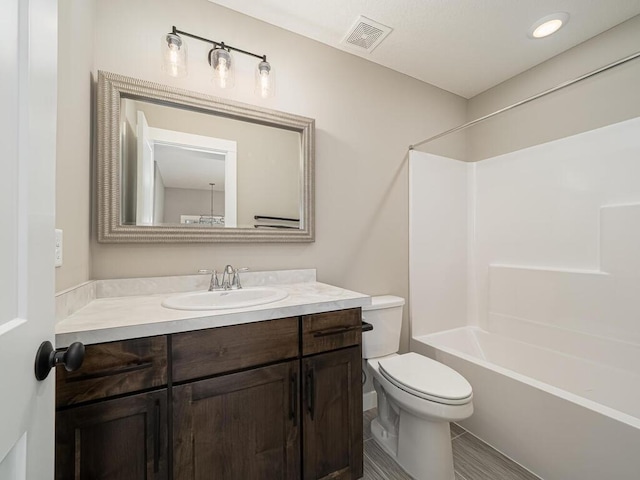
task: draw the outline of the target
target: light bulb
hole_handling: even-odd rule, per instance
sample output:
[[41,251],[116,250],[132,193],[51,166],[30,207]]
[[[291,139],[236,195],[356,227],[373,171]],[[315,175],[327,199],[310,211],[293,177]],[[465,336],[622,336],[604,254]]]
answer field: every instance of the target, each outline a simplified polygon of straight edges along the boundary
[[218,76],[221,88],[226,88],[227,84],[227,80],[229,75],[229,72],[226,59],[220,58],[218,66],[215,68],[218,72]]
[[228,72],[227,64],[227,60],[224,58],[220,58],[219,61],[217,68],[219,71],[221,76],[227,76]]
[[168,57],[169,63],[168,63],[170,75],[174,76],[178,76],[179,50],[175,45],[171,44],[169,47]]

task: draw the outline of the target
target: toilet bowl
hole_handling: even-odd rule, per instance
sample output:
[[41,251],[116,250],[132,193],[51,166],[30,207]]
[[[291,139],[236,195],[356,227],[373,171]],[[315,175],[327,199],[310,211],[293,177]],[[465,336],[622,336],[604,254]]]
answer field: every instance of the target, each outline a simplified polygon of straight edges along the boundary
[[449,422],[466,419],[473,413],[472,388],[463,376],[444,364],[415,353],[398,354],[404,300],[400,297],[383,296],[372,298],[372,305],[363,308],[363,319],[373,325],[373,330],[363,334],[363,356],[367,361],[367,369],[372,377],[378,403],[378,416],[372,421],[371,430],[374,440],[388,453],[411,475],[418,480],[454,480],[454,474]]

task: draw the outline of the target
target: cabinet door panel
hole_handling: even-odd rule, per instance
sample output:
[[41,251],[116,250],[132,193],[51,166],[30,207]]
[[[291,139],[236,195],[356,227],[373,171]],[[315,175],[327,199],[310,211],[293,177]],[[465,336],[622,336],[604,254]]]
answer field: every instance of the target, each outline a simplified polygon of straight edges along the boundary
[[303,453],[305,479],[356,479],[362,476],[363,455],[362,448],[362,396],[361,373],[361,348],[358,346],[303,359],[304,424]]
[[222,480],[253,479],[286,480],[299,478],[300,470],[298,374],[298,361],[284,363],[174,387],[174,480],[211,479]]
[[167,478],[167,391],[154,392],[100,402],[96,404],[75,407],[56,413],[56,480],[137,480],[150,479],[159,480]]

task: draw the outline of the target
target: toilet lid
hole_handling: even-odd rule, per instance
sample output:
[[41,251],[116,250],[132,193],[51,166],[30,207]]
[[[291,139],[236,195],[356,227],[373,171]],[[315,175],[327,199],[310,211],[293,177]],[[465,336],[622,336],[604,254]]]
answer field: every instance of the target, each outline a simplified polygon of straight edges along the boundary
[[418,354],[413,352],[384,359],[379,362],[379,369],[382,375],[393,384],[413,395],[440,403],[451,404],[463,404],[468,402],[472,395],[472,387],[464,377],[454,370],[443,364]]

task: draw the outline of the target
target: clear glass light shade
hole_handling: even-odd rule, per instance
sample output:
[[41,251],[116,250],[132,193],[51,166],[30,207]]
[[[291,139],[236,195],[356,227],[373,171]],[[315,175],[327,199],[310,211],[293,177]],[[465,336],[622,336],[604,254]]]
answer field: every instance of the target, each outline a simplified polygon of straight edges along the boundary
[[232,67],[233,63],[233,60],[230,52],[222,48],[218,47],[211,50],[209,54],[209,62],[213,70],[213,75],[212,82],[219,88],[227,89],[234,87],[234,71]]
[[172,33],[168,33],[161,38],[162,66],[162,70],[172,77],[183,77],[187,75],[187,44],[177,35]]
[[275,75],[273,70],[269,63],[265,61],[260,61],[256,70],[255,89],[255,93],[262,98],[269,98],[275,96]]

